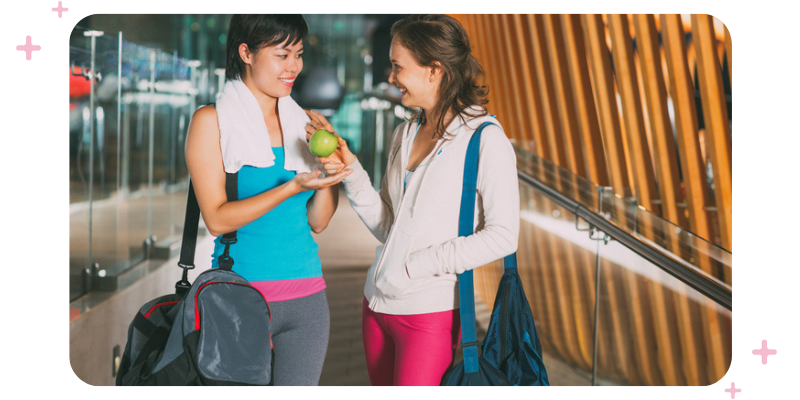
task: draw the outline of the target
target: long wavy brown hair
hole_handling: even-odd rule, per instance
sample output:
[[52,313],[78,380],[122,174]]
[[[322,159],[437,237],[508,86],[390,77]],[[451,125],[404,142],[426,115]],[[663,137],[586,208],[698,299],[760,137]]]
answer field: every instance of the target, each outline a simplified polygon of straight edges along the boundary
[[[447,111],[451,110],[465,119],[486,115],[488,88],[484,83],[485,72],[477,59],[472,55],[469,37],[458,21],[446,15],[412,15],[394,23],[390,32],[393,42],[400,44],[412,54],[418,64],[424,66],[436,67],[435,61],[439,63],[443,72],[443,76],[438,89],[438,101],[431,114],[439,117],[433,132],[440,137],[445,137],[445,118]],[[428,121],[424,110],[420,109],[412,118],[419,118],[422,125]],[[477,105],[483,110],[473,114],[465,109]]]

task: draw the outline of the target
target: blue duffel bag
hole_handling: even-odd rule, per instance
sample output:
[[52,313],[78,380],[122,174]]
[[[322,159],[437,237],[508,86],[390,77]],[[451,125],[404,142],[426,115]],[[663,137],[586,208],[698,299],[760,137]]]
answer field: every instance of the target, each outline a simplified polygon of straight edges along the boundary
[[[473,275],[471,270],[458,275],[463,360],[448,371],[442,379],[441,386],[491,386],[508,385],[531,386],[549,386],[548,376],[542,359],[541,345],[517,269],[516,253],[504,257],[505,271],[500,282],[487,333],[482,344],[483,354],[479,357],[476,327]],[[470,140],[466,158],[459,224],[459,236],[466,236],[475,232],[473,227],[480,137],[482,130],[491,123],[483,123]]]

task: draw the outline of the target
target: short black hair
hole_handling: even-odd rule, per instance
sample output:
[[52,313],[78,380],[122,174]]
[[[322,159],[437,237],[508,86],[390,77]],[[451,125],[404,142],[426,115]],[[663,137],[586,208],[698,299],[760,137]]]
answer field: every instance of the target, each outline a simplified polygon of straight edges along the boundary
[[238,49],[241,43],[245,43],[254,54],[264,47],[283,43],[288,40],[291,45],[306,41],[308,34],[308,26],[301,14],[256,14],[244,15],[236,14],[231,17],[226,45],[226,80],[240,79],[245,73],[245,65],[238,53]]

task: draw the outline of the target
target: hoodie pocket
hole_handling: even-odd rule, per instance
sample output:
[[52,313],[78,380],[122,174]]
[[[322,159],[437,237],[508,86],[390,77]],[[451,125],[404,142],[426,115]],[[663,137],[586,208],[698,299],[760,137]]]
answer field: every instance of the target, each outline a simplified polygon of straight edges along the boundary
[[385,249],[386,252],[381,269],[377,272],[375,286],[386,298],[394,299],[403,297],[411,292],[413,287],[414,281],[409,278],[405,267],[413,242],[413,237],[398,228],[395,234],[396,235],[391,246]]

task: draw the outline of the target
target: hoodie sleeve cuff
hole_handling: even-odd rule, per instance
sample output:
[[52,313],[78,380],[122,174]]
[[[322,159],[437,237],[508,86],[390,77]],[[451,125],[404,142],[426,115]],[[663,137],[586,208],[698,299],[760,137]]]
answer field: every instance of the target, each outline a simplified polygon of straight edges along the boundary
[[346,185],[352,185],[356,183],[360,182],[364,179],[369,179],[368,175],[366,171],[363,167],[357,158],[356,161],[344,169],[352,169],[353,172],[341,181]]
[[432,248],[427,248],[412,253],[410,254],[406,263],[406,271],[410,279],[414,280],[439,275],[438,261],[437,261]]

